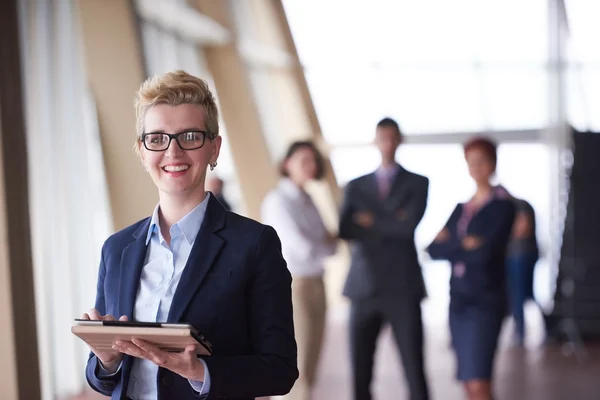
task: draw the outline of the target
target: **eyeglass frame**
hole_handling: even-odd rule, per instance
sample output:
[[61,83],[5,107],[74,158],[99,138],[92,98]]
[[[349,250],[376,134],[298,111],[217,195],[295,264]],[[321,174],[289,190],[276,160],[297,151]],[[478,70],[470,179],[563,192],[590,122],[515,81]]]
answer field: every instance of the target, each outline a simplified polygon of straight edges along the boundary
[[[178,133],[172,134],[167,133],[163,132],[153,132],[143,133],[139,138],[143,145],[146,150],[156,152],[163,152],[168,150],[172,141],[175,140],[180,149],[185,151],[192,150],[196,150],[202,148],[205,144],[207,138],[210,140],[214,140],[216,136],[211,134],[207,131],[203,130],[187,130]],[[165,135],[169,137],[169,141],[165,149],[162,150],[150,149],[145,142],[145,137],[156,134]],[[191,148],[184,148],[179,141],[179,137],[184,134],[191,133],[191,132],[198,133],[202,133],[203,140],[201,145],[197,147]]]

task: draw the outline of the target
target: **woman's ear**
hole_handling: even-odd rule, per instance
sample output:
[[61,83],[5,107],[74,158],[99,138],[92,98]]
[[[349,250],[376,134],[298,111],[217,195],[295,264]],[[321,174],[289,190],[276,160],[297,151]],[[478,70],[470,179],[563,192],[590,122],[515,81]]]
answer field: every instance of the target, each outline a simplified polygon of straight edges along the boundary
[[219,136],[215,137],[213,141],[212,151],[213,157],[215,158],[215,162],[218,157],[219,156],[222,143],[222,138],[219,134]]

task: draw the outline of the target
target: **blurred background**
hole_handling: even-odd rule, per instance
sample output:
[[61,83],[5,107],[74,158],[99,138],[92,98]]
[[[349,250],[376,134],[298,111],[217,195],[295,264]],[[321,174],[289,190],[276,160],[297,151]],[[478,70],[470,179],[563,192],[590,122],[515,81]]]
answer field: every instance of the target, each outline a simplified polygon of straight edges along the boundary
[[[132,150],[135,137],[134,93],[146,77],[181,68],[208,81],[219,100],[224,143],[215,176],[224,182],[224,193],[234,211],[259,220],[261,200],[278,183],[277,165],[292,140],[312,139],[326,156],[327,178],[309,188],[327,225],[335,231],[343,186],[350,180],[377,169],[380,156],[372,144],[376,123],[385,116],[397,119],[406,139],[396,155],[403,167],[430,178],[428,208],[416,234],[417,249],[425,249],[443,225],[457,202],[468,200],[474,189],[464,161],[462,144],[473,135],[485,135],[499,142],[498,182],[534,207],[541,253],[535,272],[535,303],[527,305],[526,316],[531,332],[524,350],[501,345],[497,374],[500,399],[600,399],[598,352],[594,342],[600,335],[600,286],[598,205],[600,108],[600,1],[590,0],[5,0],[0,6],[0,123],[2,155],[0,301],[2,315],[0,399],[56,399],[91,398],[83,373],[89,349],[70,333],[71,321],[93,306],[101,244],[110,234],[150,214],[157,201],[154,186]],[[427,335],[427,365],[434,399],[461,399],[462,389],[453,379],[454,363],[448,343],[447,318],[449,268],[445,263],[431,261],[423,251],[421,259],[429,297],[423,304]],[[340,291],[348,269],[349,250],[344,245],[328,262],[326,276],[329,309],[327,335],[317,388],[316,399],[348,399],[350,395],[346,334],[347,304]],[[386,332],[378,351],[374,390],[379,399],[407,399],[400,365],[390,337]]]

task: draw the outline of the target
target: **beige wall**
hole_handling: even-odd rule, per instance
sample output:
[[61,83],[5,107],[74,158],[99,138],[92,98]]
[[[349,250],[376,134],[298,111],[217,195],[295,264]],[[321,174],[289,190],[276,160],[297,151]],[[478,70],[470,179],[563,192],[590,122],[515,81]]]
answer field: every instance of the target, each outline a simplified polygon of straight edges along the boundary
[[115,230],[119,230],[151,214],[158,200],[156,189],[134,152],[135,128],[134,95],[145,78],[140,42],[135,22],[136,18],[131,1],[101,0],[78,0],[77,3],[82,33],[86,67],[92,94],[96,102],[110,199]]

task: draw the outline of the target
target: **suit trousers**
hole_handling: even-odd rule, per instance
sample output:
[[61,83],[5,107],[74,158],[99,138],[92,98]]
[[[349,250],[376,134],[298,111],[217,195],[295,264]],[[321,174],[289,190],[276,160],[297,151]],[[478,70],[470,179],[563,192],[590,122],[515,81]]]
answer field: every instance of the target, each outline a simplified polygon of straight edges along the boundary
[[424,367],[423,349],[424,345],[420,300],[418,297],[394,297],[384,299],[380,298],[353,300],[351,306],[349,326],[350,332],[350,349],[353,379],[353,400],[372,400],[370,387],[373,373],[374,355],[379,334],[384,323],[389,323],[392,329],[395,341],[399,349],[403,368],[410,393],[409,400],[428,400],[429,396]]
[[282,397],[286,400],[311,400],[323,341],[326,318],[326,299],[324,282],[322,276],[316,277],[294,277],[292,284],[292,299],[294,310],[294,320],[295,334],[298,351],[298,361],[299,377],[289,394]]

